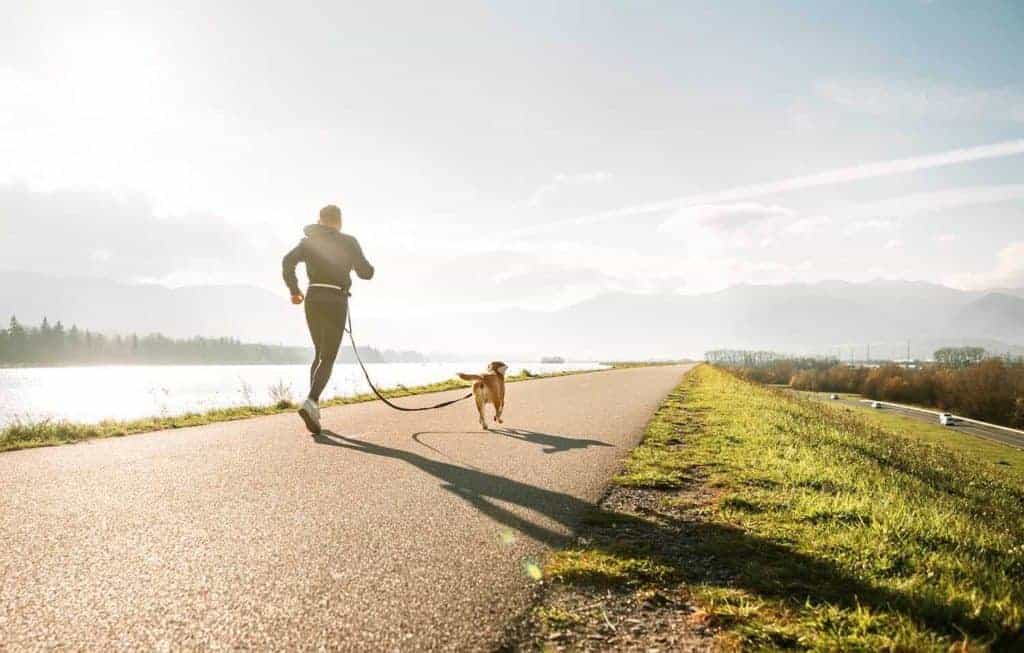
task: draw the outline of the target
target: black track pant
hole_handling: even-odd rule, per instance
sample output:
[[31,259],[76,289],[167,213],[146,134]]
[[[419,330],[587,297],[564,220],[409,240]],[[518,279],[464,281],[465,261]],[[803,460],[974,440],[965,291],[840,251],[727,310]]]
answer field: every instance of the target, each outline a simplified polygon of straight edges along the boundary
[[318,401],[329,380],[342,341],[347,314],[347,300],[326,302],[309,301],[307,297],[305,311],[308,327],[314,344],[315,354],[310,373],[310,387],[309,398]]

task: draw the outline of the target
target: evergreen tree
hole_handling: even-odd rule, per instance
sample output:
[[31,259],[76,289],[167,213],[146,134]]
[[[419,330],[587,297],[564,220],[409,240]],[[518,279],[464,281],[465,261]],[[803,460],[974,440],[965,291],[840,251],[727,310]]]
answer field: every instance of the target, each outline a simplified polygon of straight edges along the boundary
[[163,364],[186,363],[194,364],[235,363],[291,363],[306,362],[310,354],[306,348],[244,344],[236,338],[205,338],[199,337],[177,340],[158,334],[123,336],[115,333],[109,337],[73,326],[68,331],[60,320],[52,325],[46,317],[38,328],[26,328],[12,315],[8,329],[0,329],[0,365],[56,365],[74,363],[156,363]]
[[28,347],[28,335],[25,329],[18,321],[16,316],[12,315],[8,332],[11,362],[20,363],[25,361],[28,356],[27,345]]

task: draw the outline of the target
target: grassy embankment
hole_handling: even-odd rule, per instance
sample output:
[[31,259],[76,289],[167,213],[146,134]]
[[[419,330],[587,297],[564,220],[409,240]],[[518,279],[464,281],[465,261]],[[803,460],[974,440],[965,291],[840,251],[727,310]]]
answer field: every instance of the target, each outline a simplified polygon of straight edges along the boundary
[[[1024,645],[1024,493],[1020,476],[984,458],[909,432],[922,425],[899,425],[765,388],[706,365],[698,367],[667,399],[649,425],[643,442],[631,455],[602,508],[587,518],[575,545],[550,557],[544,572],[553,582],[547,603],[534,610],[535,642],[571,642],[568,648],[589,647],[588,638],[622,638],[628,614],[616,625],[603,609],[598,617],[588,601],[608,602],[626,595],[639,622],[652,612],[655,599],[679,606],[688,627],[705,636],[713,632],[723,648],[846,650],[1013,650]],[[594,619],[608,622],[585,640],[577,634]]]
[[[1024,450],[967,433],[950,429],[935,422],[925,422],[903,414],[870,408],[867,404],[858,404],[851,406],[833,406],[835,410],[852,412],[860,415],[870,423],[909,438],[920,440],[927,443],[946,446],[968,457],[1001,466],[1008,472],[1015,475],[1024,485]],[[860,400],[861,396],[852,394],[842,394],[843,399]]]
[[[72,443],[90,439],[113,437],[170,429],[175,429],[276,414],[293,410],[297,407],[292,401],[282,400],[270,405],[246,405],[171,416],[160,416],[129,420],[106,420],[95,423],[82,423],[66,421],[30,421],[16,422],[0,429],[0,452],[19,449]],[[412,387],[400,386],[381,391],[389,399],[464,388],[470,385],[456,378],[436,383]],[[321,402],[322,408],[376,400],[374,395],[367,393],[348,397],[337,397]],[[601,370],[560,372],[548,374],[535,374],[525,370],[519,374],[507,377],[507,382],[516,382],[539,378],[562,376]],[[618,369],[618,365],[611,362],[612,369]]]

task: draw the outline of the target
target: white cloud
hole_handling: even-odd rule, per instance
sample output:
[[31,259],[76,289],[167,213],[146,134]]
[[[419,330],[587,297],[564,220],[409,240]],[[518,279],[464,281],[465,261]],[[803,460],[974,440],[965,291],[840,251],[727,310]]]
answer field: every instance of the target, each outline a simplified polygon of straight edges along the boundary
[[945,233],[943,234],[939,234],[936,238],[937,241],[947,243],[956,241],[960,237],[956,234],[950,233]]
[[1024,95],[1017,89],[1009,87],[975,88],[921,81],[896,82],[878,79],[860,80],[829,80],[818,83],[815,88],[819,96],[846,109],[875,116],[891,116],[903,119],[910,117],[955,121],[960,120],[999,120],[1019,123],[1024,122]]
[[555,182],[565,184],[580,184],[603,183],[611,179],[611,174],[603,171],[591,172],[572,174],[557,174],[555,177]]
[[953,278],[952,284],[961,288],[977,290],[991,288],[1024,288],[1024,241],[1018,241],[1009,244],[998,252],[996,264],[993,269],[985,273],[961,275]]
[[901,249],[903,246],[903,242],[898,239],[890,239],[885,243],[884,248],[892,250],[893,249]]
[[849,223],[844,229],[844,233],[849,236],[867,233],[872,233],[877,234],[891,232],[896,228],[896,223],[893,219],[871,218],[870,219],[860,220]]
[[172,284],[176,276],[192,274],[195,282],[208,284],[247,281],[275,268],[283,252],[259,240],[260,230],[240,228],[217,216],[195,214],[168,218],[155,217],[151,203],[138,196],[121,197],[110,193],[78,191],[33,192],[24,186],[0,184],[0,259],[6,267],[60,276],[92,276],[123,281],[165,280]]
[[527,204],[531,207],[539,207],[548,204],[560,193],[568,189],[576,189],[583,187],[599,185],[607,182],[613,177],[610,173],[602,171],[569,174],[561,173],[555,175],[550,182],[539,187],[530,198]]
[[736,203],[732,204],[704,205],[683,208],[657,226],[657,230],[684,244],[691,254],[700,253],[704,255],[715,253],[722,257],[733,250],[757,246],[766,247],[773,243],[780,221],[794,217],[795,213],[785,207],[752,203]]
[[842,210],[843,214],[855,217],[890,216],[896,218],[905,218],[968,206],[997,203],[1024,199],[1024,184],[1006,184],[1000,185],[958,187],[929,192],[908,194],[876,201],[861,203]]
[[770,220],[793,217],[795,212],[782,206],[768,205],[749,202],[745,203],[708,205],[690,207],[681,211],[667,222],[682,220],[696,220],[702,225],[726,231],[734,231],[742,227]]
[[792,234],[803,235],[814,233],[829,225],[833,222],[831,218],[826,216],[812,216],[798,219],[785,227],[785,231]]
[[523,236],[547,233],[564,227],[603,222],[659,212],[672,211],[695,206],[739,201],[777,193],[845,183],[982,160],[1012,156],[1024,153],[1024,138],[980,146],[950,150],[935,154],[867,163],[804,176],[794,177],[759,184],[736,187],[722,191],[679,197],[671,200],[634,205],[614,210],[514,230],[498,236]]

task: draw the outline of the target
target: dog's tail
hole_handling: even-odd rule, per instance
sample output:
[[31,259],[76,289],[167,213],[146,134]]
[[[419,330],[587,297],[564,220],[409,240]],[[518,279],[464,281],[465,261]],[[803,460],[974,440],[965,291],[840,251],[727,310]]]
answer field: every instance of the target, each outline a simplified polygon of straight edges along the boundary
[[482,376],[477,374],[468,374],[459,372],[457,375],[460,379],[467,381],[477,381],[482,380]]

